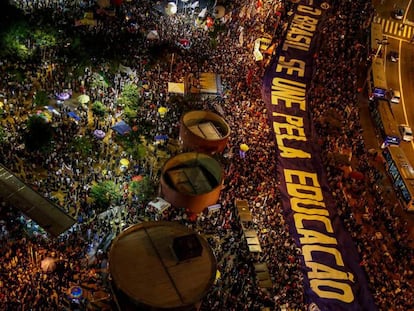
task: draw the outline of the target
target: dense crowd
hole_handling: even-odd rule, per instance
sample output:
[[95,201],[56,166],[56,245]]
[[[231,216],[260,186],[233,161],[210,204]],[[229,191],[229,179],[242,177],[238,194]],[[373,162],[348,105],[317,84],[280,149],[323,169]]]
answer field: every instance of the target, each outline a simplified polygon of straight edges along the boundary
[[[108,63],[95,61],[82,72],[65,56],[52,63],[33,64],[2,61],[0,91],[4,96],[5,115],[1,122],[10,135],[1,146],[1,162],[41,193],[77,216],[78,224],[58,239],[49,239],[39,233],[33,233],[22,216],[3,202],[1,209],[0,310],[18,310],[29,306],[37,310],[80,309],[92,308],[98,292],[110,294],[106,282],[105,253],[97,250],[124,227],[152,217],[145,210],[145,202],[124,197],[118,202],[119,208],[114,214],[96,215],[88,197],[92,183],[111,179],[122,189],[137,174],[160,176],[150,161],[131,158],[113,136],[103,142],[93,138],[92,131],[98,127],[109,134],[113,125],[121,118],[115,99],[125,84],[134,83],[148,86],[142,94],[145,99],[140,115],[150,126],[145,128],[147,138],[166,133],[171,139],[177,137],[181,108],[169,102],[166,87],[168,81],[180,81],[185,73],[214,72],[221,75],[226,90],[222,97],[192,102],[192,109],[216,109],[219,104],[232,132],[229,145],[221,159],[225,168],[226,176],[220,201],[222,208],[216,213],[203,213],[194,222],[182,210],[172,209],[162,217],[184,223],[207,237],[216,255],[221,275],[202,303],[201,310],[259,310],[267,306],[271,309],[306,310],[299,253],[285,222],[278,192],[276,148],[268,122],[266,107],[261,99],[261,79],[265,69],[262,62],[255,62],[252,53],[253,40],[262,35],[262,29],[272,23],[275,44],[282,40],[291,4],[287,1],[264,2],[261,10],[241,0],[226,6],[228,16],[223,31],[216,33],[217,48],[212,48],[209,30],[198,26],[185,14],[168,16],[153,14],[151,1],[140,1],[140,7],[126,3],[120,7],[118,14],[134,21],[134,28],[122,18],[106,18],[93,28],[67,26],[95,3],[84,1],[78,7],[76,1],[14,1],[28,12],[50,6],[55,9],[53,19],[70,33],[98,36],[108,41],[108,53],[123,52],[122,64],[130,67],[133,73],[111,72]],[[373,15],[369,1],[336,3],[322,22],[322,37],[320,49],[315,58],[315,71],[308,97],[312,107],[313,119],[324,155],[352,150],[354,168],[367,176],[364,180],[353,180],[328,155],[323,158],[332,191],[337,199],[339,213],[356,244],[377,305],[382,310],[408,310],[413,307],[412,281],[413,251],[408,242],[404,220],[395,215],[395,204],[387,202],[377,182],[383,178],[365,149],[359,117],[356,83],[359,63],[366,58],[366,49],[360,48],[366,41],[364,23]],[[52,123],[57,124],[54,151],[47,153],[25,151],[23,134],[29,111],[36,111],[31,102],[35,87],[45,90],[51,97],[65,89],[90,95],[92,101],[99,99],[109,108],[106,118],[100,118],[79,107],[56,107],[60,114],[52,114]],[[253,218],[253,228],[257,231],[263,252],[253,258],[244,242],[234,203],[235,198],[247,199]],[[191,48],[174,53],[174,61],[161,61],[149,67],[153,42],[146,40],[146,33],[155,28],[160,36],[160,43],[176,43],[177,38],[191,39]],[[68,144],[76,135],[84,135],[93,141],[92,153],[84,159],[73,153]],[[258,285],[253,266],[253,260],[267,263],[274,287],[262,290]],[[104,91],[91,85],[96,72],[104,73],[111,86]],[[41,270],[40,263],[46,257],[56,258],[57,265],[54,273]],[[80,285],[86,290],[82,299],[74,300],[69,293],[73,285]],[[124,27],[127,34],[119,47],[110,44]],[[129,170],[119,171],[119,158],[127,157],[131,162]],[[25,80],[16,83],[13,71],[23,69],[27,73]],[[172,155],[174,151],[155,146],[154,156],[159,160],[162,152]],[[237,150],[242,142],[251,147],[242,159]],[[77,124],[67,116],[68,110],[73,110],[81,117]],[[158,109],[161,105],[169,108],[165,118],[159,118]],[[362,222],[357,216],[361,211],[368,216]],[[53,195],[57,192],[64,193],[61,201]],[[112,308],[109,304],[94,307],[99,309]],[[280,11],[281,19],[276,19],[276,11]],[[383,239],[375,239],[379,230]],[[245,40],[241,45],[241,31]],[[356,188],[362,196],[355,196]],[[325,122],[328,117],[336,122]]]

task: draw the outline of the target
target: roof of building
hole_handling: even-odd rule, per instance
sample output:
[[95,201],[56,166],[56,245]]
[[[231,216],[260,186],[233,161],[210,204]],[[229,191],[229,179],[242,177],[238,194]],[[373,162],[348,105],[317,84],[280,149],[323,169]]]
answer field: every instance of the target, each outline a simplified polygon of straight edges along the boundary
[[202,249],[201,256],[196,257],[182,261],[178,260],[172,248],[174,238],[195,233],[184,226],[173,222],[146,222],[132,226],[124,231],[114,239],[109,256],[109,268],[115,286],[135,302],[156,308],[176,308],[194,304],[202,299],[213,284],[216,273],[216,261],[212,250],[206,240],[198,236]]

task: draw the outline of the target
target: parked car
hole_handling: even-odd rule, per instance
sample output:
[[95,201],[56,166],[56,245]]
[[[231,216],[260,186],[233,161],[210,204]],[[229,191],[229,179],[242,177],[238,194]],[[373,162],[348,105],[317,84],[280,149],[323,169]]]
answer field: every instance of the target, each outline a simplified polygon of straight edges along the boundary
[[391,51],[389,54],[389,58],[391,62],[398,62],[399,60],[399,53],[395,51]]
[[404,141],[405,141],[409,142],[413,140],[413,133],[411,127],[405,124],[400,124],[399,126],[399,130],[401,134],[403,142]]
[[404,12],[405,13],[403,9],[402,8],[398,8],[394,10],[393,13],[393,17],[398,20],[402,20],[404,16]]

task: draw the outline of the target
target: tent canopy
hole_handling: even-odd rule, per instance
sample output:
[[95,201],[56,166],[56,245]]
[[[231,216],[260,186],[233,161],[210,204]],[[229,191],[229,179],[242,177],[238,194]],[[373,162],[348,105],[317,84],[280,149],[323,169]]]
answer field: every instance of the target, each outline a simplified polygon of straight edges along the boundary
[[130,132],[131,130],[131,128],[127,123],[126,124],[124,120],[120,121],[113,126],[112,129],[118,133],[118,134],[123,135],[124,135]]
[[67,113],[68,116],[76,120],[77,121],[81,120],[80,119],[80,118],[75,112],[71,111]]

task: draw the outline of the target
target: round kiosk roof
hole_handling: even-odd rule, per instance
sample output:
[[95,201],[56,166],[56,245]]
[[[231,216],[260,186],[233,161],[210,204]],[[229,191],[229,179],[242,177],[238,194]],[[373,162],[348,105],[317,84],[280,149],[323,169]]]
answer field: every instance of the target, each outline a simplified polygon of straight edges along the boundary
[[202,248],[201,256],[191,258],[180,262],[175,255],[172,245],[175,238],[190,235],[195,233],[179,223],[159,221],[161,222],[145,222],[131,226],[119,234],[113,241],[109,255],[109,269],[115,286],[125,294],[134,302],[156,308],[177,308],[195,304],[204,297],[214,282],[217,267],[215,257],[207,241],[197,234]]

